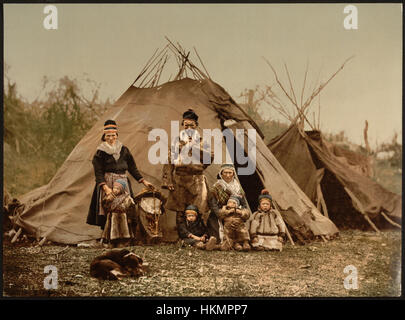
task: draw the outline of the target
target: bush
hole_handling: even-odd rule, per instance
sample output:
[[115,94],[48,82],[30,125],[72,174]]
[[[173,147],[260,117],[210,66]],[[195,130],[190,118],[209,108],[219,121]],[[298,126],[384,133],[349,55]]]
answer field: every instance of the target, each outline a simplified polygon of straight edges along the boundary
[[91,99],[87,100],[80,88],[78,80],[64,77],[53,83],[50,89],[50,83],[45,79],[43,85],[43,99],[29,103],[18,95],[17,86],[6,77],[7,83],[3,90],[4,108],[4,182],[10,193],[14,196],[20,195],[32,189],[48,183],[56,171],[83,136],[88,131],[110,104],[106,102],[99,102],[97,88],[93,91]]

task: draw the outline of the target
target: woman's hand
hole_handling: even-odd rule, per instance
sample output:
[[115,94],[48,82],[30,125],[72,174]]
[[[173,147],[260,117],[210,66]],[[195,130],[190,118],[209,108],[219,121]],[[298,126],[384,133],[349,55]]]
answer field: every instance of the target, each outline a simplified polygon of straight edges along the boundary
[[146,180],[143,180],[142,182],[146,188],[147,187],[149,189],[154,189],[156,188],[152,185],[154,184],[152,184]]
[[106,195],[110,195],[110,194],[114,196],[114,195],[111,188],[109,188],[105,183],[103,186],[103,191],[104,191]]
[[174,191],[174,185],[173,184],[170,184],[166,187],[170,190],[168,191]]

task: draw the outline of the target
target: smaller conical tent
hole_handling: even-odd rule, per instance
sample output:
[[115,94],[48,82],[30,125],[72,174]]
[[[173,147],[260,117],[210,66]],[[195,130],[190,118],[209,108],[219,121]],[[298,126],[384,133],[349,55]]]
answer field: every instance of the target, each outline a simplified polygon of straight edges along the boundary
[[[313,113],[314,123],[310,122],[307,115],[312,102],[332,79],[343,69],[345,64],[353,57],[349,57],[326,81],[320,83],[304,100],[308,69],[308,64],[305,72],[304,81],[301,91],[301,99],[297,99],[287,66],[285,68],[289,86],[285,85],[280,79],[274,67],[266,60],[274,75],[277,86],[267,86],[268,104],[290,121],[291,125],[286,131],[268,143],[268,147],[283,167],[303,191],[319,209],[339,227],[362,228],[372,227],[378,232],[378,226],[398,226],[402,216],[402,202],[400,196],[388,191],[368,177],[371,169],[367,158],[361,156],[333,145],[323,138],[320,131],[320,102],[318,114],[318,124],[315,123],[315,113]],[[280,97],[284,96],[297,114],[291,115],[285,104]],[[304,124],[311,126],[312,131],[304,131]],[[282,96],[276,92],[281,91]]]
[[286,132],[270,141],[268,146],[277,159],[310,199],[319,206],[321,200],[325,201],[329,218],[339,227],[365,228],[372,220],[377,227],[386,225],[386,218],[397,222],[401,222],[401,197],[385,189],[380,185],[365,175],[358,172],[338,158],[330,151],[334,149],[329,142],[324,139],[319,131],[303,131],[298,125],[292,124]]
[[[155,142],[150,140],[149,134],[154,127],[171,132],[171,120],[179,120],[185,110],[192,106],[199,115],[199,127],[206,129],[226,129],[226,122],[232,123],[231,128],[245,129],[245,144],[248,140],[247,129],[256,129],[256,169],[253,174],[241,177],[242,186],[247,192],[247,199],[254,211],[257,205],[257,197],[263,187],[268,188],[292,234],[301,239],[312,239],[316,236],[333,236],[339,232],[332,221],[321,214],[305,194],[290,177],[263,142],[263,137],[253,120],[242,110],[223,88],[211,80],[209,76],[194,65],[181,47],[176,47],[171,43],[165,47],[174,52],[176,60],[179,64],[179,71],[172,81],[161,84],[159,82],[167,57],[164,50],[153,56],[136,80],[79,142],[48,184],[30,192],[21,198],[22,205],[17,212],[15,223],[30,234],[56,242],[73,244],[81,241],[98,239],[101,235],[100,228],[85,224],[95,182],[92,159],[100,142],[103,124],[106,119],[114,119],[118,122],[120,140],[127,146],[133,155],[142,175],[156,186],[161,186],[163,164],[149,162],[148,153]],[[175,227],[175,214],[169,211],[162,216],[163,240],[172,241],[178,239]],[[221,164],[211,164],[205,172],[210,187],[215,181]],[[130,177],[136,194],[142,187]],[[222,145],[223,151],[226,146],[223,140]],[[248,146],[244,146],[247,155]]]

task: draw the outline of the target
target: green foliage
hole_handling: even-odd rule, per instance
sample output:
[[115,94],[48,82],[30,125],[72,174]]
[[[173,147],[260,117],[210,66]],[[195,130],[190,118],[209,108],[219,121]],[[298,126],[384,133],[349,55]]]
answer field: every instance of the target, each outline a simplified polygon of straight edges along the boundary
[[394,193],[398,194],[402,194],[402,169],[393,167],[391,165],[388,161],[383,161],[375,161],[373,166],[374,174],[373,179],[382,186],[388,190]]
[[392,154],[387,160],[388,163],[391,167],[396,168],[401,168],[402,170],[402,145],[397,142],[397,133],[395,133],[390,143],[383,143],[378,147],[377,152],[387,152]]
[[43,99],[28,103],[17,94],[17,86],[6,77],[7,83],[3,91],[4,107],[4,181],[7,188],[13,196],[21,195],[28,191],[47,183],[75,146],[96,121],[109,105],[109,102],[99,102],[97,88],[93,91],[91,100],[87,100],[80,87],[78,80],[64,77],[51,84],[46,78],[43,83]]

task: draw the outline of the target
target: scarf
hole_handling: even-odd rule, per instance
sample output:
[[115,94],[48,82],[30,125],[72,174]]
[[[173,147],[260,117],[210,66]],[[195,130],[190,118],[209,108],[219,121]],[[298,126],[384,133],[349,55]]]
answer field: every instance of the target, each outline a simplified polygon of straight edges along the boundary
[[113,156],[116,161],[120,158],[120,154],[123,144],[118,140],[116,140],[115,144],[111,146],[108,142],[105,141],[100,144],[97,148],[97,150],[100,150],[105,152],[108,154]]
[[236,196],[243,197],[242,187],[236,177],[236,173],[234,169],[232,168],[225,168],[233,170],[234,174],[232,181],[228,183],[223,179],[221,173],[223,169],[219,172],[220,179],[217,180],[216,184],[218,184],[222,186],[224,190],[228,190],[231,194],[232,195]]

